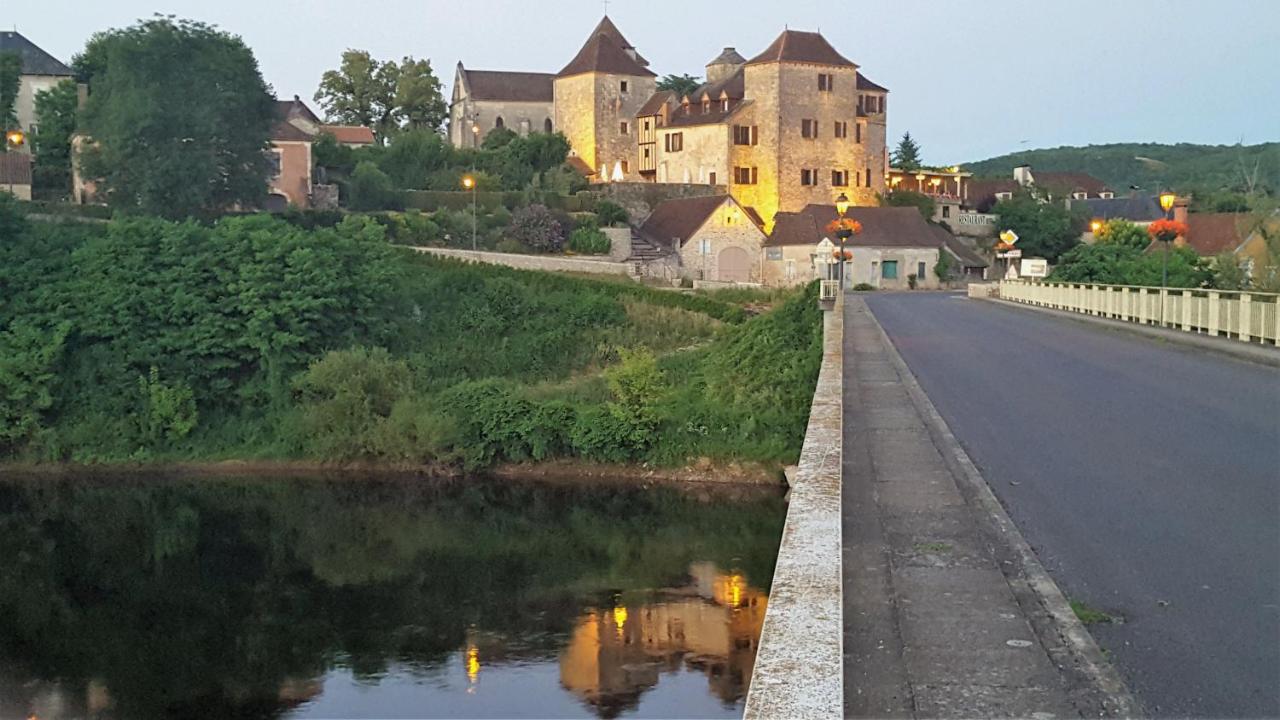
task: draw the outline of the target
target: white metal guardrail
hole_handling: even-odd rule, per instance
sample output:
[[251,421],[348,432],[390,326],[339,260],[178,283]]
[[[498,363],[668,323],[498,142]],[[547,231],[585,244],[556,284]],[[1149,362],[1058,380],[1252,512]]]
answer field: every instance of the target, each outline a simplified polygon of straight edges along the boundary
[[1210,335],[1232,337],[1241,341],[1280,346],[1280,295],[1268,293],[1136,286],[1016,281],[1000,281],[999,298],[1044,307]]
[[839,280],[820,280],[820,300],[825,301],[834,301],[839,291]]

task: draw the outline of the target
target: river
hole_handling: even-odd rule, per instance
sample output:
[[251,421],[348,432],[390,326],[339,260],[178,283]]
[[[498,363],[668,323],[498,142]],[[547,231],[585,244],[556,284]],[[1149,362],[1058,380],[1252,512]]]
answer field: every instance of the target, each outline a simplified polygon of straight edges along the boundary
[[740,717],[745,699],[785,512],[780,492],[521,482],[354,479],[114,477],[0,479],[0,718],[117,718]]

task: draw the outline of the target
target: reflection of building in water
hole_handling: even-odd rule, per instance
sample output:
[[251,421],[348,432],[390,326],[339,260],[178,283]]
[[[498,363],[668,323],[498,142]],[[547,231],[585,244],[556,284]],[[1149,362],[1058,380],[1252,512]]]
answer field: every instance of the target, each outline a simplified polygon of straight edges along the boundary
[[112,702],[106,687],[100,681],[91,680],[86,683],[43,680],[20,678],[0,674],[0,718],[38,718],[42,720],[59,720],[75,718],[107,718]]
[[747,585],[742,575],[720,573],[711,563],[695,563],[690,569],[692,584],[675,592],[676,597],[643,605],[621,606],[606,610],[592,611],[580,618],[560,659],[561,684],[597,709],[601,717],[614,717],[637,704],[643,691],[656,685],[661,671],[674,671],[683,665],[704,671],[714,694],[729,704],[744,697],[754,664],[756,648],[767,605],[767,595]]

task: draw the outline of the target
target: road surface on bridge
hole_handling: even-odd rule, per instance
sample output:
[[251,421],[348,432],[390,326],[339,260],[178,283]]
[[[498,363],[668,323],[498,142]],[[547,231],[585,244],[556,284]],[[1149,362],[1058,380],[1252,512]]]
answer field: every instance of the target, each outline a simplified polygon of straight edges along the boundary
[[1100,326],[992,302],[939,293],[875,293],[866,302],[938,410],[1067,597],[1122,617],[1124,624],[1092,625],[1092,632],[1152,716],[1280,716],[1280,371]]

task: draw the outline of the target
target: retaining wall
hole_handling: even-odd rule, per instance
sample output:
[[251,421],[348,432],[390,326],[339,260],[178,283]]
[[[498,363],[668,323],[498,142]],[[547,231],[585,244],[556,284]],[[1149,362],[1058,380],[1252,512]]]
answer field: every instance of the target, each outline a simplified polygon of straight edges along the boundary
[[431,247],[411,247],[417,252],[467,261],[506,266],[519,269],[621,275],[632,275],[632,264],[612,261],[606,255],[599,259],[592,259],[584,257],[573,257],[518,254]]

